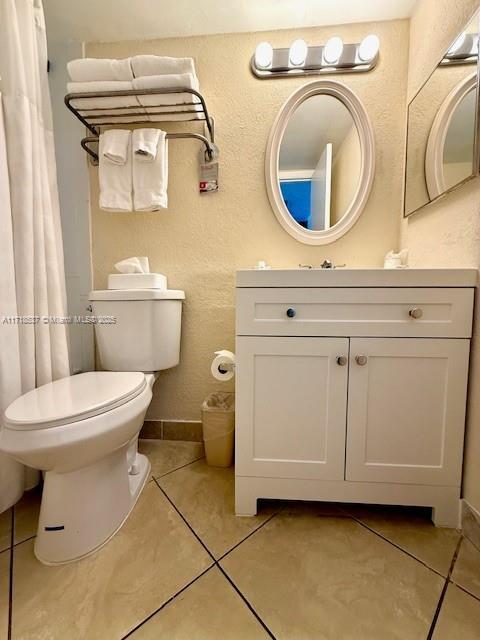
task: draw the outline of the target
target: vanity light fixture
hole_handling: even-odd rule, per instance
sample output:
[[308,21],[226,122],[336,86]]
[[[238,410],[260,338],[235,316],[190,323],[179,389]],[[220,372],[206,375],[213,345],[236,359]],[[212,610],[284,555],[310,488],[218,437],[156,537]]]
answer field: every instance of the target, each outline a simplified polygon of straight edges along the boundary
[[460,34],[453,44],[449,49],[446,56],[450,55],[455,54],[461,49],[465,42],[466,38],[466,33],[464,32]]
[[297,39],[287,48],[274,48],[267,42],[258,43],[250,64],[251,70],[256,77],[261,79],[305,75],[312,75],[370,71],[376,66],[379,56],[379,41],[377,35],[371,34],[365,37],[361,43],[349,44],[344,44],[341,38],[337,36],[332,37],[323,45],[308,46],[304,39]]
[[334,36],[328,40],[324,48],[323,52],[323,56],[324,60],[327,65],[332,65],[338,62],[342,54],[344,45],[343,46],[343,41],[339,36]]
[[463,32],[454,42],[448,50],[440,64],[443,65],[454,65],[475,63],[478,61],[479,45],[479,36],[475,33],[467,33]]
[[258,44],[255,51],[255,63],[256,67],[264,69],[268,68],[271,65],[273,57],[273,48],[269,42],[264,41]]
[[374,59],[377,54],[379,50],[379,40],[377,36],[373,34],[370,34],[363,39],[358,49],[358,56],[360,61],[364,62],[368,62]]
[[307,55],[308,50],[308,46],[304,39],[296,39],[291,45],[289,51],[289,62],[292,66],[296,67],[304,65]]

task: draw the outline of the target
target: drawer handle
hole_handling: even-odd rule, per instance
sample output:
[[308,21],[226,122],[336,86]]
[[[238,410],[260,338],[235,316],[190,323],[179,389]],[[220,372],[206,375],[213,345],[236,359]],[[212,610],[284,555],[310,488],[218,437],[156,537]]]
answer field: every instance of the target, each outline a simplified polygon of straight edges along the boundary
[[414,319],[420,319],[423,315],[423,310],[420,308],[416,307],[409,310],[409,316],[413,318]]
[[347,364],[348,360],[346,356],[342,355],[338,356],[337,355],[336,362],[339,366],[344,366]]
[[368,357],[364,355],[357,355],[355,358],[355,363],[356,361],[357,365],[362,366],[366,365]]
[[294,318],[296,315],[296,310],[293,308],[288,308],[286,312],[286,315],[290,318]]

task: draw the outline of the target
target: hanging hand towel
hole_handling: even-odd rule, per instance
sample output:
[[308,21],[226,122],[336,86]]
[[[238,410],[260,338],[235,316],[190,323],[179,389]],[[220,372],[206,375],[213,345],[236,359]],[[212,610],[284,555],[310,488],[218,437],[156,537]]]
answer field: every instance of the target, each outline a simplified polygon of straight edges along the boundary
[[156,159],[157,150],[160,134],[160,130],[156,128],[146,128],[142,129],[138,129],[132,139],[132,151],[137,160],[141,162],[152,162]]
[[129,150],[131,131],[128,130],[115,129],[106,131],[104,135],[102,148],[103,150],[103,156],[113,163],[122,165],[126,163],[129,154]]
[[[109,130],[99,136],[99,175],[100,195],[99,204],[100,208],[106,211],[132,211],[132,174],[131,131]],[[113,162],[105,155],[105,150],[116,148],[120,155],[125,156],[125,162],[120,164]],[[120,142],[119,132],[121,132],[124,148],[119,152]]]
[[106,59],[84,58],[73,60],[67,63],[67,69],[70,77],[73,82],[108,81],[129,81],[134,78],[129,58],[117,60],[118,59]]
[[[141,161],[138,155],[133,155],[133,175],[134,207],[136,211],[156,211],[162,208],[167,208],[168,202],[167,194],[168,174],[168,143],[166,139],[166,132],[158,130],[159,135],[155,159],[150,162]],[[132,132],[132,144],[133,148],[138,148],[138,138],[143,135],[142,130],[138,129]]]
[[134,77],[148,76],[170,74],[178,74],[189,73],[196,77],[194,62],[193,58],[180,58],[150,55],[139,55],[131,58],[131,66]]

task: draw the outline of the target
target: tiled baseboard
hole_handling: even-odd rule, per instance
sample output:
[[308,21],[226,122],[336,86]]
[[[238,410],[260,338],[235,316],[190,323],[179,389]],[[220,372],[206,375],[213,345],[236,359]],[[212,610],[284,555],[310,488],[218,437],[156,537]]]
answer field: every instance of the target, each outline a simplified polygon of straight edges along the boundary
[[480,550],[480,513],[475,510],[466,500],[462,500],[462,531],[464,536],[468,539]]
[[203,442],[202,427],[201,421],[178,421],[146,420],[140,433],[140,438],[151,439],[157,439]]

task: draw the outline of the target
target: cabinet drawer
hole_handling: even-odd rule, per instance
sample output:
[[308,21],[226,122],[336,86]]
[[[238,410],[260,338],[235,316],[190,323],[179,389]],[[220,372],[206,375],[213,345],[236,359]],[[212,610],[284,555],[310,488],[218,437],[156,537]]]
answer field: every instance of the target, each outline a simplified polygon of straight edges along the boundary
[[237,288],[237,335],[306,336],[444,337],[471,337],[474,288],[263,288]]

